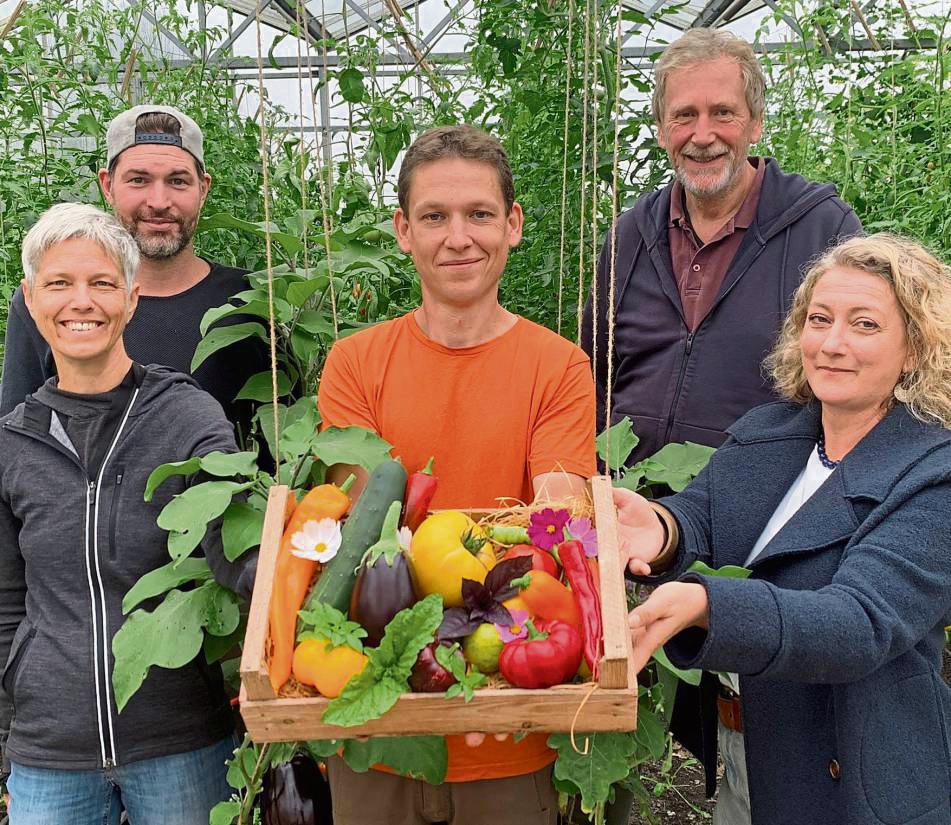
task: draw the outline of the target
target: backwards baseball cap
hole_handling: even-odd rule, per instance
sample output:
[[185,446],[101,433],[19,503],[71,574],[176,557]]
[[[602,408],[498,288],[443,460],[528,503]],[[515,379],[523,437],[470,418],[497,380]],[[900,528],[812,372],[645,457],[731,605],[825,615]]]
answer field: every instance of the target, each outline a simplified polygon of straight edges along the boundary
[[[204,166],[202,132],[195,121],[177,109],[169,106],[149,104],[136,106],[116,116],[108,126],[106,138],[107,150],[107,167],[111,166],[114,159],[125,150],[138,144],[154,144],[176,146],[189,152]],[[155,132],[147,132],[136,134],[136,122],[141,115],[159,112],[175,117],[181,127],[179,135]]]

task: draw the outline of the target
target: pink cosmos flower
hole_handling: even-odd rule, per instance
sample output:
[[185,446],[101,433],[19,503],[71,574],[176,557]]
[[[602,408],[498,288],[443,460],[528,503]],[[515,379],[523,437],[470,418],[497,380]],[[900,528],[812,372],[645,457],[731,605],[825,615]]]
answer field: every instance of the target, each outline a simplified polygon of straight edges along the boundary
[[507,643],[527,637],[528,630],[525,624],[529,617],[528,611],[516,609],[510,611],[513,621],[513,625],[494,624],[503,643]]
[[564,529],[570,518],[569,512],[563,509],[556,511],[548,507],[540,511],[531,514],[529,526],[527,530],[529,538],[534,545],[544,550],[550,550],[564,540]]
[[567,527],[567,533],[574,539],[582,543],[586,557],[596,557],[598,553],[597,534],[590,519],[585,517],[580,517],[569,520]]

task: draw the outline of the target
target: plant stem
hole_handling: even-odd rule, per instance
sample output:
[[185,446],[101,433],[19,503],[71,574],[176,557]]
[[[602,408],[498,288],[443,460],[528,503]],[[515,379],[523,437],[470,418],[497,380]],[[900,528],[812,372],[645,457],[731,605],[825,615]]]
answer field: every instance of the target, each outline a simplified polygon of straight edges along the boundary
[[252,775],[249,779],[247,791],[242,803],[239,814],[238,825],[248,825],[251,821],[249,817],[251,813],[263,780],[263,775],[269,764],[269,755],[271,743],[267,743],[262,746]]

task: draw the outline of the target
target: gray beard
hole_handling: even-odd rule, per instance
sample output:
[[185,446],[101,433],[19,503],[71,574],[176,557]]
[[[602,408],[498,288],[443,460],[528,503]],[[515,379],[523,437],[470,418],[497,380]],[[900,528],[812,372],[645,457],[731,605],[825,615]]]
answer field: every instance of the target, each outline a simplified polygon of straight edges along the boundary
[[731,157],[731,165],[725,180],[718,182],[714,188],[698,188],[682,167],[675,165],[674,172],[677,179],[688,193],[701,200],[721,197],[734,188],[739,180],[742,164],[734,164]]

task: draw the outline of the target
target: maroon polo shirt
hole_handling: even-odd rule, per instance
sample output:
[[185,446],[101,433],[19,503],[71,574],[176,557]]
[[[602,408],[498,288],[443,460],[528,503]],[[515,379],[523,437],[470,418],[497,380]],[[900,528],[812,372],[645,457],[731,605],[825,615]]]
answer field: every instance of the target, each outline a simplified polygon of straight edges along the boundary
[[679,180],[675,180],[671,194],[668,231],[673,271],[677,281],[683,308],[684,320],[691,331],[695,329],[712,307],[721,285],[747,230],[756,216],[766,164],[759,157],[750,157],[747,161],[757,169],[751,188],[736,214],[726,222],[707,243],[703,244],[693,231],[685,205],[684,189]]

